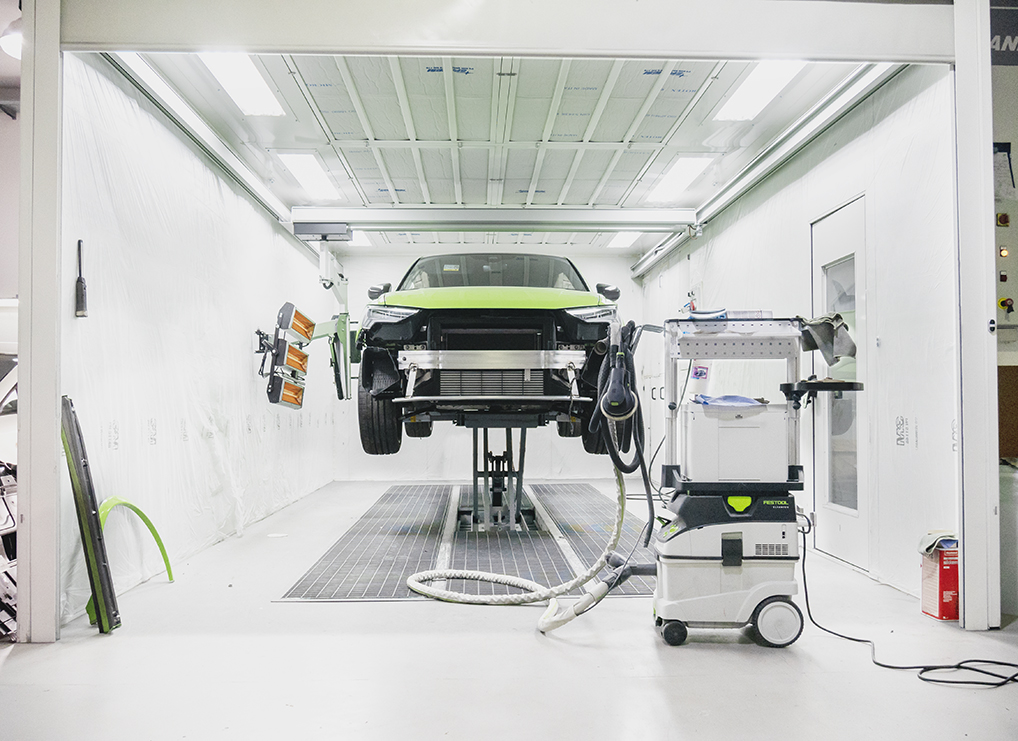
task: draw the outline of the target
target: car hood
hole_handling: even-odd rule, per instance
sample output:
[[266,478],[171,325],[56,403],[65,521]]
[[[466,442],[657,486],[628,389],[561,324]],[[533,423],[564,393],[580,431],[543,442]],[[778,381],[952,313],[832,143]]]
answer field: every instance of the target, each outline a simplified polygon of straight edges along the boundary
[[391,306],[401,306],[425,309],[526,309],[551,310],[593,306],[610,303],[597,294],[591,292],[550,288],[498,286],[429,288],[391,292],[380,297],[376,304]]

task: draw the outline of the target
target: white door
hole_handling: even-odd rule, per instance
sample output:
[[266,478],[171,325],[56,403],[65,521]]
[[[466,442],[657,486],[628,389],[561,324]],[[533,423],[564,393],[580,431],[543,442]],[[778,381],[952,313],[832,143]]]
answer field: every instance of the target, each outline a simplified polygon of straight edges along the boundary
[[[867,419],[864,393],[847,392],[819,393],[814,406],[814,510],[816,514],[814,545],[817,549],[864,569],[868,569],[870,492],[866,485],[868,468]],[[811,353],[816,377],[866,382],[865,225],[865,200],[860,198],[812,224],[813,304],[814,317],[837,311],[846,321],[857,347],[857,358],[843,358],[829,367],[819,351]]]

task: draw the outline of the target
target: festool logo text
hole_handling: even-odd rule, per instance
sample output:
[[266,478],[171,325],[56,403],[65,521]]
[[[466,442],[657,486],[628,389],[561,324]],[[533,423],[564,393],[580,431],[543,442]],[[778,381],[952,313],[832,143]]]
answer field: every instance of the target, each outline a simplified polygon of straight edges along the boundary
[[788,506],[788,500],[763,500],[762,504],[767,505]]

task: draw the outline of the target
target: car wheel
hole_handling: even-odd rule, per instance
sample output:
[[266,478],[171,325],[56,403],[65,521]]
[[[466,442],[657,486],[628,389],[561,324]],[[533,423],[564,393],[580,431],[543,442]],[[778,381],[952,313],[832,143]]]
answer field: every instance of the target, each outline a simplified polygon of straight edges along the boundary
[[401,446],[403,426],[400,420],[396,406],[390,399],[379,399],[372,396],[369,388],[365,388],[362,379],[358,386],[358,416],[361,441],[364,451],[371,455],[382,455],[397,453]]
[[582,421],[573,419],[568,421],[558,421],[557,424],[558,434],[560,437],[573,438],[581,436],[583,431],[582,425]]
[[406,435],[413,438],[425,438],[431,436],[433,429],[433,420],[419,421],[414,421],[406,420],[404,424]]

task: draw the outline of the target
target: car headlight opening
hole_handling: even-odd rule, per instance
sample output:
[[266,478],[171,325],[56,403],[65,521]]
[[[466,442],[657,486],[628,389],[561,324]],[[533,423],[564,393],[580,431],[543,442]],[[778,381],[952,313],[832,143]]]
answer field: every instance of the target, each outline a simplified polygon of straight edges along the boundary
[[617,308],[613,305],[596,305],[594,306],[566,309],[566,313],[582,321],[589,322],[597,322],[610,323],[615,321],[617,317]]
[[391,306],[369,306],[366,310],[363,318],[361,324],[362,329],[366,330],[377,324],[386,324],[397,323],[409,318],[420,312],[420,309],[407,307]]

